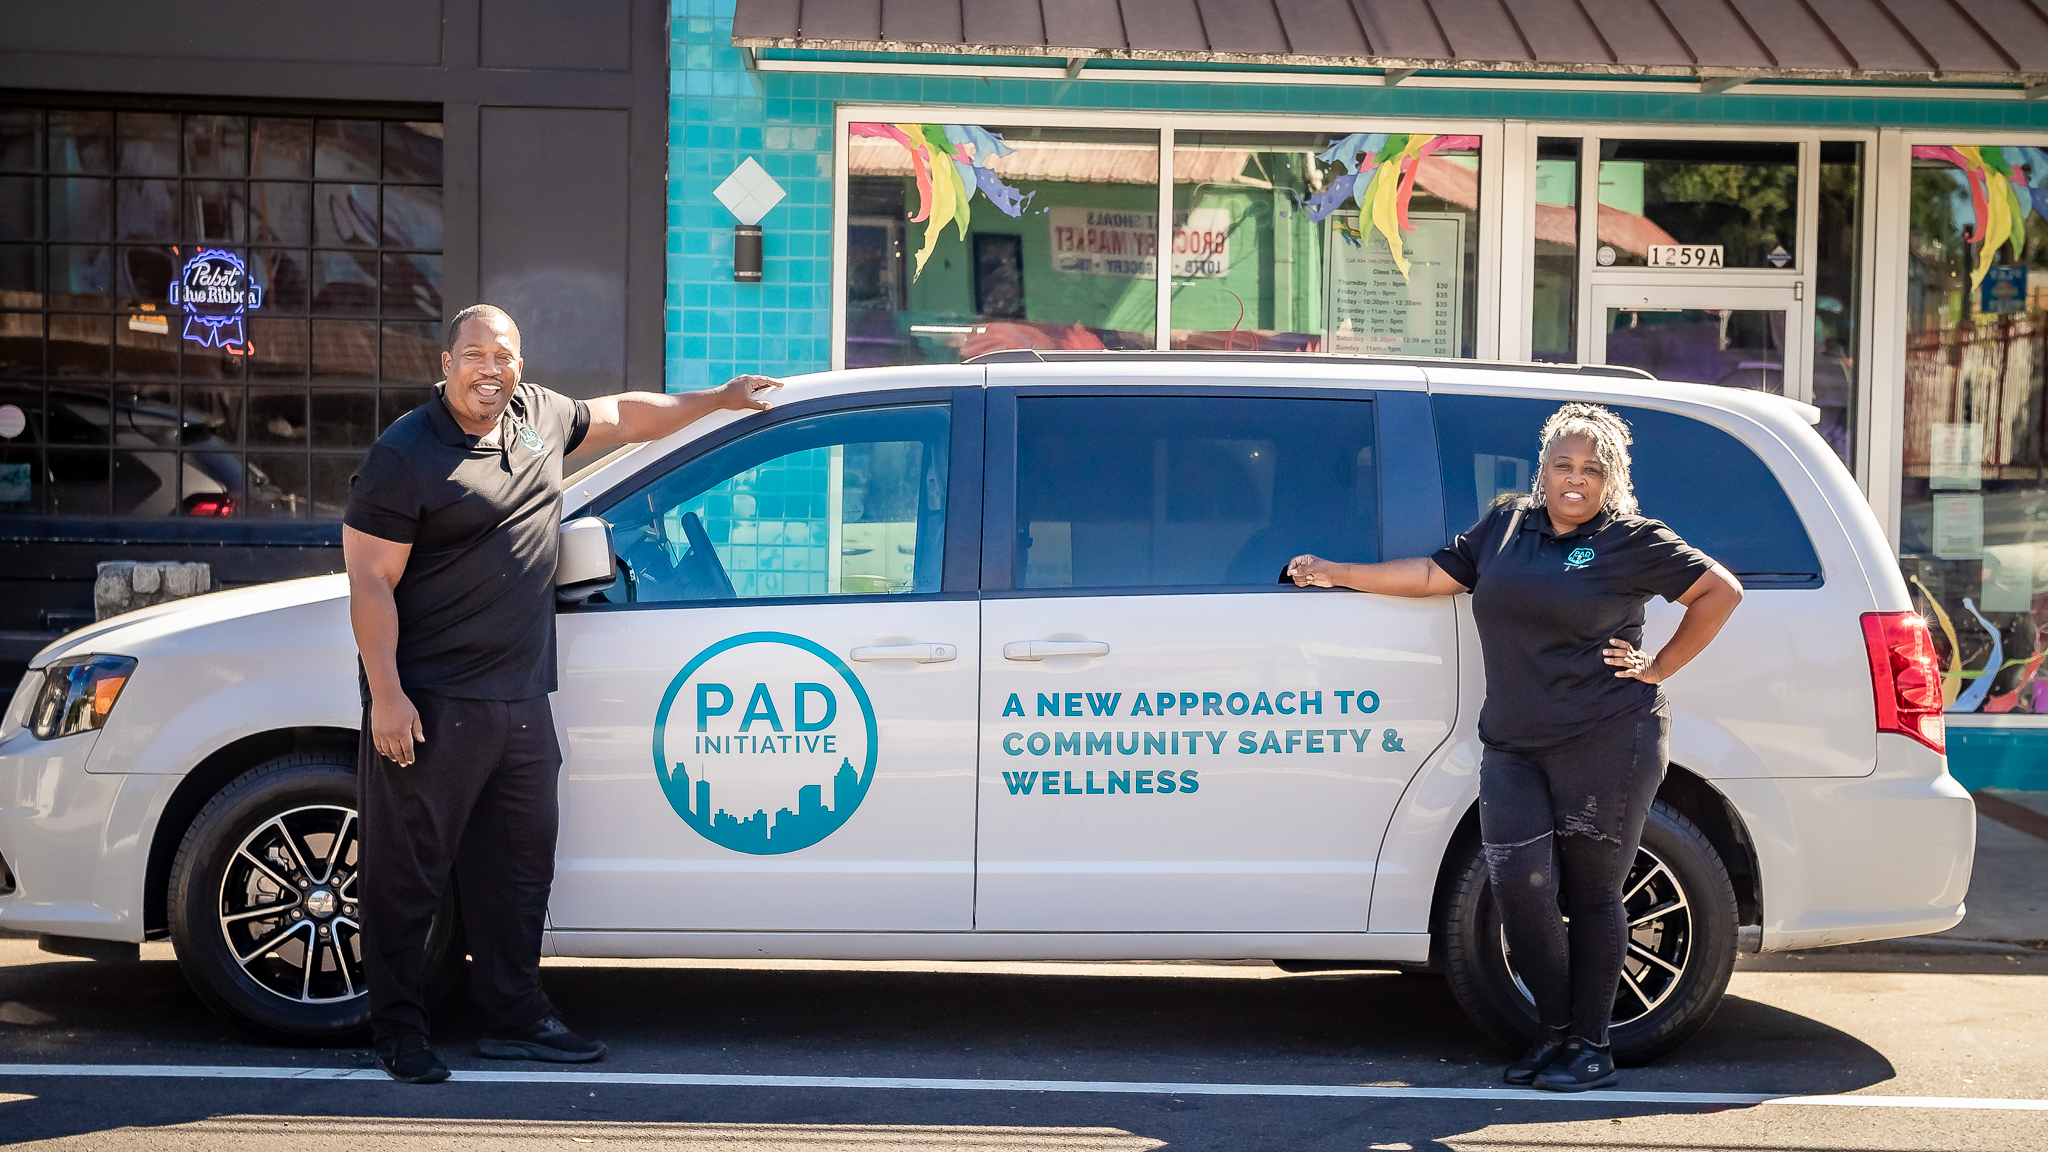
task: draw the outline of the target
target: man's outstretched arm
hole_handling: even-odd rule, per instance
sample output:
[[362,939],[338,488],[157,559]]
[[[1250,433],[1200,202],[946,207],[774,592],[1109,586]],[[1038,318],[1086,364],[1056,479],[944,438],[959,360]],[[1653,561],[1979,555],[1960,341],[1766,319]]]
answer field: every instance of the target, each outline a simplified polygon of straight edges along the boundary
[[766,410],[771,406],[764,396],[783,385],[776,378],[742,374],[719,388],[679,394],[631,392],[596,398],[587,402],[591,422],[578,450],[602,449],[658,439],[682,428],[717,410]]

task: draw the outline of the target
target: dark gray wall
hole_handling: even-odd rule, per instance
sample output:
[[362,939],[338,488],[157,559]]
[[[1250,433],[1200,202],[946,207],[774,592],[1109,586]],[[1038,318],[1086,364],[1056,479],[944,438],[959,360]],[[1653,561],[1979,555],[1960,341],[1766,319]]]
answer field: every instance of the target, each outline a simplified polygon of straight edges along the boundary
[[0,87],[55,92],[95,92],[260,101],[331,101],[378,105],[439,106],[445,127],[445,302],[450,311],[483,299],[508,308],[522,323],[530,377],[581,396],[662,386],[668,53],[667,0],[350,0],[231,0],[170,4],[155,0],[68,0],[59,4],[10,4],[0,27]]
[[[0,88],[51,94],[105,93],[223,108],[288,106],[303,115],[334,103],[379,114],[439,114],[444,123],[444,303],[450,311],[483,299],[506,306],[522,323],[530,377],[580,396],[662,386],[668,58],[667,0],[189,0],[62,0],[7,4],[0,19]],[[66,525],[16,526],[0,544],[0,703],[19,677],[25,660],[56,632],[90,618],[93,563],[112,558],[209,561],[219,584],[239,584],[341,570],[337,523],[211,524],[179,518],[148,524],[122,524],[105,539]]]
[[526,377],[582,397],[617,390],[626,377],[626,269],[632,240],[629,224],[629,113],[612,110],[485,107],[480,116],[482,212],[490,239],[480,254],[480,296],[508,310],[521,325]]

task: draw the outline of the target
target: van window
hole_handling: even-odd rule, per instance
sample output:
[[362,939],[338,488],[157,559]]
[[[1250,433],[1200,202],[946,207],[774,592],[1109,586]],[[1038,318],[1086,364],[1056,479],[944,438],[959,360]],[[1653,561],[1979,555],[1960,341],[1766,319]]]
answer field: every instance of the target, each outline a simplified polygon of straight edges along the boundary
[[1123,396],[1119,397],[1023,397],[1018,402],[1016,586],[1037,589],[1275,584],[1285,561],[1306,551],[1359,562],[1378,556],[1378,508],[1370,401]]
[[[1696,420],[1668,412],[1629,406],[1613,406],[1633,430],[1632,476],[1642,514],[1661,521],[1751,585],[1818,584],[1822,567],[1790,500],[1763,461],[1731,434]],[[1440,448],[1448,529],[1459,533],[1477,520],[1496,497],[1530,492],[1542,424],[1559,408],[1560,401],[1463,395],[1439,395],[1432,398]]]
[[834,413],[774,424],[685,462],[605,511],[622,570],[621,578],[592,600],[613,603],[935,592],[940,589],[949,420],[945,405],[918,405]]

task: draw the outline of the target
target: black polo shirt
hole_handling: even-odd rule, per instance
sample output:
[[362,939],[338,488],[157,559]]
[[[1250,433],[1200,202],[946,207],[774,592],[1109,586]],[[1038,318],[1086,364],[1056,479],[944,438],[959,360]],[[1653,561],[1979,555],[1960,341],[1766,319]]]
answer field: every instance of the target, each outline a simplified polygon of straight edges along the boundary
[[1562,744],[1598,724],[1654,705],[1660,695],[1656,686],[1616,675],[1601,653],[1613,637],[1641,647],[1646,601],[1655,594],[1676,602],[1714,563],[1658,520],[1603,512],[1566,535],[1556,536],[1548,512],[1524,497],[1496,508],[1432,558],[1445,573],[1471,590],[1488,688],[1478,725],[1483,742],[1499,748],[1536,749]]
[[429,401],[398,419],[378,438],[351,481],[343,523],[370,536],[413,546],[395,593],[399,621],[397,667],[402,686],[451,697],[513,701],[545,695],[556,688],[554,581],[557,563],[563,457],[582,443],[590,418],[586,404],[526,381],[517,385],[501,425],[499,446],[484,446],[462,430],[445,403],[443,381]]

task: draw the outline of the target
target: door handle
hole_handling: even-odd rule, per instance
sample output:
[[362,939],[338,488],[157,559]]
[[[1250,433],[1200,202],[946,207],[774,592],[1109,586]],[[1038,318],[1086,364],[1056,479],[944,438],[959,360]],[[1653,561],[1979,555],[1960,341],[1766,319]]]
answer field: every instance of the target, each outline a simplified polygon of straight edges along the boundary
[[1068,656],[1099,657],[1107,655],[1111,649],[1107,643],[1095,641],[1070,641],[1038,640],[1005,643],[1002,654],[1006,660],[1033,662],[1053,657]]
[[957,646],[949,644],[929,643],[860,646],[852,649],[849,654],[851,659],[858,662],[895,661],[908,661],[927,664],[953,661],[957,656]]

